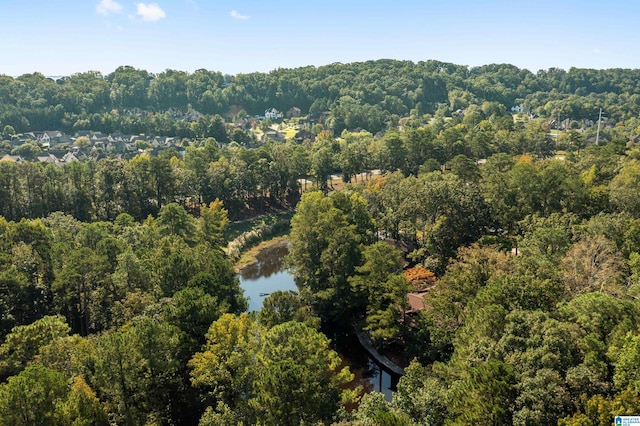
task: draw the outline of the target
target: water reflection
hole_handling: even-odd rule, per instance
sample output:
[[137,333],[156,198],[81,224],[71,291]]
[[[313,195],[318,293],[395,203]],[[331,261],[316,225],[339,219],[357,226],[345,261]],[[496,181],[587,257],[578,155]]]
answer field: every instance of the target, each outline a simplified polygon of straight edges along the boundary
[[240,270],[239,274],[240,284],[244,291],[245,297],[249,298],[249,311],[256,311],[262,309],[263,301],[269,294],[279,290],[288,291],[298,291],[292,274],[283,269],[284,260],[288,252],[288,241],[283,241],[279,243],[265,248],[260,252],[256,258],[256,262]]
[[364,392],[367,393],[374,391],[382,393],[389,402],[392,398],[392,380],[390,375],[379,367],[368,355],[354,336],[343,334],[333,336],[334,349],[338,352],[343,362],[342,366],[349,366],[350,370],[354,375],[354,379],[346,386],[351,389],[361,386]]
[[288,245],[288,241],[282,241],[280,243],[267,247],[259,252],[256,258],[256,262],[247,266],[240,271],[240,275],[243,280],[256,280],[260,278],[267,278],[276,273],[280,272],[282,269],[284,264],[284,260],[289,250]]

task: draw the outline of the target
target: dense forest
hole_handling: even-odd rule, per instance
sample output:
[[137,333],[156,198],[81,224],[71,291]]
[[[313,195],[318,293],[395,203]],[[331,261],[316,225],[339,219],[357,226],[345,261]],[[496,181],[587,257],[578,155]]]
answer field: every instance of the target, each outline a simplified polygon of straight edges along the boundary
[[[322,316],[338,323],[355,319],[382,345],[402,341],[413,360],[390,403],[369,394],[364,399],[369,424],[515,424],[609,425],[615,415],[636,413],[640,403],[637,384],[638,292],[638,210],[631,200],[637,196],[637,149],[619,155],[606,148],[591,147],[572,160],[517,158],[502,154],[493,155],[481,168],[471,161],[462,171],[420,173],[416,176],[391,173],[362,188],[357,186],[326,196],[319,192],[304,194],[291,226],[292,260],[301,294]],[[426,289],[424,309],[409,321],[403,306],[407,292]],[[413,267],[403,270],[403,261]]]
[[[15,78],[0,76],[0,126],[5,150],[16,134],[41,129],[90,130],[167,134],[189,139],[183,155],[171,147],[156,154],[141,152],[129,160],[111,154],[98,161],[78,161],[67,164],[0,161],[0,424],[105,424],[296,425],[303,424],[380,425],[610,425],[615,415],[640,413],[639,345],[640,243],[640,94],[638,70],[546,70],[536,74],[504,64],[472,68],[432,61],[418,63],[383,60],[232,76],[201,70],[191,74],[175,71],[153,74],[123,66],[109,76],[85,72],[55,81],[36,73]],[[296,209],[291,224],[288,264],[295,276],[299,294],[275,292],[258,313],[249,313],[226,249],[229,220],[275,209]],[[354,327],[366,331],[380,349],[400,349],[410,362],[391,400],[348,385],[353,379],[324,333]],[[278,141],[239,140],[231,119],[246,114],[262,114],[269,106],[285,111],[296,106],[315,120],[308,123],[311,139]],[[421,291],[425,309],[408,313],[407,293]],[[205,115],[193,123],[173,115],[171,109],[198,111]],[[594,126],[602,107],[607,119]]]
[[[605,108],[609,118],[615,122],[638,116],[640,112],[640,71],[627,69],[594,70],[573,68],[568,71],[553,68],[535,73],[506,64],[469,67],[436,61],[419,62],[379,60],[366,62],[276,70],[269,73],[255,73],[232,76],[202,69],[190,74],[182,71],[167,70],[157,75],[128,66],[122,66],[106,76],[98,72],[85,72],[54,80],[37,73],[16,77],[0,76],[0,125],[10,124],[18,132],[58,129],[70,133],[80,130],[97,130],[109,133],[119,130],[125,133],[153,133],[169,136],[190,137],[206,135],[206,123],[199,126],[175,119],[170,110],[186,111],[192,109],[206,115],[232,118],[242,111],[251,115],[262,114],[271,106],[283,112],[297,106],[304,114],[324,118],[337,135],[346,129],[363,128],[373,133],[393,127],[402,117],[441,113],[446,115],[474,104],[494,111],[519,105],[538,116],[596,120],[599,107]],[[151,113],[138,116],[125,114],[136,107]]]

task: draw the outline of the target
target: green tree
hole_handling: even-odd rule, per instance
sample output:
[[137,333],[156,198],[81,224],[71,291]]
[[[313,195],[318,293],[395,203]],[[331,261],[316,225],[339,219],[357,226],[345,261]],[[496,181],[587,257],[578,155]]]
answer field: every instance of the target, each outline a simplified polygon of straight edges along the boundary
[[3,161],[0,164],[0,215],[9,220],[13,220],[19,217],[19,201],[23,192],[21,183],[18,179],[18,166],[15,162]]
[[405,170],[406,169],[405,165],[407,160],[407,153],[399,132],[390,131],[385,134],[383,141],[383,159],[382,170],[389,171]]
[[483,180],[482,189],[485,200],[491,211],[492,217],[508,231],[511,231],[515,225],[519,213],[516,206],[513,205],[514,192],[509,184],[507,172],[513,167],[514,163],[513,159],[508,155],[504,153],[499,153],[489,157],[481,170]]
[[361,400],[358,408],[355,413],[355,417],[358,422],[364,426],[410,426],[414,424],[406,415],[398,410],[394,409],[389,402],[386,401],[384,394],[377,392],[372,392],[364,395]]
[[218,199],[211,202],[208,206],[204,205],[200,207],[200,218],[198,221],[198,231],[204,241],[207,241],[213,247],[218,247],[222,248],[226,246],[227,241],[224,235],[224,231],[229,222],[228,215],[228,211],[224,209],[222,201]]
[[222,315],[229,307],[228,303],[205,291],[202,287],[194,286],[190,286],[175,292],[169,301],[163,307],[164,316],[168,322],[183,331],[190,341],[190,346],[193,350],[189,352],[194,352],[202,346],[205,342],[205,335],[210,325]]
[[17,374],[37,355],[40,348],[46,345],[59,337],[63,337],[69,334],[70,329],[61,316],[46,316],[28,325],[16,326],[12,330],[7,336],[4,342],[0,347],[0,376],[5,377]]
[[477,182],[480,177],[480,173],[477,164],[471,159],[463,154],[459,154],[450,160],[447,165],[456,176],[465,182]]
[[434,160],[438,166],[436,170],[440,170],[439,161],[434,159],[437,155],[434,143],[435,137],[432,127],[425,127],[418,129],[410,129],[402,133],[404,145],[407,154],[406,157],[406,170],[403,170],[406,175],[412,174],[417,175],[420,167],[428,160]]
[[28,367],[18,375],[10,377],[7,382],[0,384],[0,424],[13,425],[54,425],[58,424],[56,416],[56,406],[65,400],[67,393],[67,383],[63,374],[40,365],[35,364]]
[[296,321],[303,322],[314,328],[319,328],[318,318],[313,315],[309,306],[303,304],[299,295],[286,291],[277,291],[272,293],[264,300],[262,309],[258,312],[258,318],[261,325],[268,329],[280,324],[291,321]]
[[613,361],[614,370],[613,381],[617,389],[621,390],[630,389],[638,394],[640,387],[640,376],[637,369],[632,366],[636,365],[640,359],[640,337],[636,336],[629,332],[624,338],[621,343],[621,348],[613,345],[609,350],[609,354]]
[[41,152],[41,149],[35,142],[31,141],[20,145],[12,150],[10,154],[19,156],[28,161],[34,160],[37,155]]
[[92,368],[95,355],[95,349],[94,340],[90,337],[82,337],[77,334],[60,337],[39,348],[38,353],[33,362],[62,373],[70,380],[79,376],[91,378]]
[[584,406],[583,410],[577,412],[558,421],[558,426],[608,426],[612,424],[612,420],[617,416],[626,415],[635,415],[640,408],[640,397],[636,391],[629,390],[625,390],[608,398],[602,395],[595,395],[587,400],[583,397],[582,402]]
[[119,292],[130,292],[138,290],[145,291],[151,291],[153,282],[151,273],[145,266],[143,262],[131,249],[124,251],[117,256],[115,269],[111,276],[112,281],[114,285]]
[[186,72],[167,69],[161,73],[155,76],[149,84],[149,100],[155,103],[156,107],[160,109],[170,107],[179,108],[187,104],[187,82],[188,76]]
[[261,347],[257,355],[256,377],[254,385],[255,396],[251,402],[257,408],[258,420],[267,424],[298,425],[304,422],[314,423],[331,421],[341,402],[341,394],[347,400],[353,396],[350,391],[341,391],[340,386],[352,380],[353,376],[347,367],[341,368],[341,361],[338,355],[330,348],[329,341],[323,334],[299,322],[289,322],[275,326],[264,334]]
[[231,425],[238,426],[243,426],[243,418],[235,412],[228,406],[220,401],[214,410],[211,406],[207,407],[204,413],[201,417],[198,424],[200,426],[227,426]]
[[291,248],[288,260],[295,269],[295,278],[303,300],[316,308],[322,317],[334,320],[342,317],[348,313],[352,296],[347,279],[354,273],[356,267],[360,262],[360,251],[359,244],[366,235],[368,213],[359,208],[363,203],[362,198],[358,197],[348,198],[343,196],[327,197],[319,192],[310,192],[304,194],[298,206],[296,214],[292,219],[290,236]]
[[207,342],[203,347],[203,351],[195,354],[189,362],[191,369],[191,382],[193,386],[204,389],[207,403],[215,407],[220,401],[247,421],[254,418],[252,412],[247,404],[247,400],[253,395],[253,382],[257,373],[255,369],[255,355],[259,348],[261,328],[247,313],[238,316],[227,314],[223,315],[217,320],[212,323],[206,335]]
[[559,321],[550,317],[547,313],[540,311],[513,310],[506,315],[504,328],[498,341],[495,350],[504,361],[510,363],[523,378],[532,378],[540,369],[548,369],[556,371],[563,377],[569,369],[579,364],[582,359],[583,354],[580,347],[575,344],[583,335],[583,331],[574,323]]
[[86,136],[79,136],[75,141],[75,145],[79,148],[84,151],[91,146],[91,142],[89,138]]
[[102,405],[96,396],[95,392],[90,388],[82,376],[76,376],[73,380],[69,391],[66,400],[57,404],[56,411],[57,424],[64,424],[78,426],[109,425],[108,416]]
[[12,264],[1,268],[0,277],[0,305],[2,309],[0,313],[0,336],[4,336],[15,325],[29,324],[49,312],[48,301],[48,290],[41,282],[43,261],[31,245],[20,242],[11,249]]
[[426,258],[425,266],[437,273],[441,273],[450,259],[454,257],[458,248],[475,242],[485,231],[486,227],[489,222],[488,209],[478,187],[472,184],[465,184],[451,175],[443,175],[430,174],[420,178],[417,183],[417,190],[413,196],[403,194],[402,209],[415,223],[414,228],[421,232],[420,244]]
[[311,172],[318,189],[326,192],[328,189],[328,181],[330,176],[333,171],[333,152],[330,146],[328,146],[329,142],[324,142],[315,144],[310,158],[311,162]]
[[105,77],[110,84],[110,96],[113,106],[119,108],[147,107],[148,103],[148,90],[151,79],[147,71],[136,69],[130,66],[120,66],[112,73]]
[[176,327],[149,317],[144,317],[102,335],[96,341],[93,379],[97,394],[112,418],[122,424],[139,424],[150,418],[155,418],[160,422],[169,422],[176,417],[182,406],[189,406],[189,402],[181,399],[181,392],[186,384],[182,382],[180,374],[180,364],[185,361],[181,353],[183,337]]
[[103,219],[108,220],[113,220],[122,210],[126,205],[127,192],[125,177],[125,163],[123,160],[111,159],[105,159],[98,162],[98,166],[96,178],[96,186],[99,188],[96,199],[99,216]]
[[64,190],[66,194],[64,211],[70,214],[80,221],[89,221],[92,217],[93,213],[93,203],[94,199],[92,195],[95,188],[95,180],[94,171],[95,163],[87,163],[76,161],[64,166],[63,171],[65,181]]
[[516,164],[507,172],[508,182],[507,196],[510,201],[517,212],[516,220],[520,220],[528,214],[533,214],[541,211],[542,197],[540,189],[542,186],[538,170],[532,162],[530,157],[522,156]]
[[211,162],[219,160],[219,147],[216,141],[208,137],[200,146],[192,145],[186,148],[185,163],[186,168],[195,174],[195,185],[199,197],[200,197],[199,201],[209,202],[214,201],[204,197],[207,193],[207,171]]
[[443,381],[436,377],[429,369],[424,367],[414,360],[410,364],[405,370],[405,375],[400,378],[396,391],[393,395],[393,405],[409,416],[416,424],[437,425],[442,425],[448,416],[446,401],[446,387]]
[[406,295],[409,291],[409,284],[403,275],[398,275],[402,269],[403,261],[402,252],[385,242],[378,242],[364,248],[363,253],[363,263],[356,268],[356,275],[352,276],[349,281],[355,293],[359,295],[353,306],[363,303],[366,312],[365,327],[376,341],[386,341],[401,336],[403,325]]
[[492,360],[469,369],[468,375],[459,382],[449,391],[447,399],[450,413],[453,419],[451,424],[456,425],[480,424],[503,425],[508,425],[512,423],[513,405],[517,394],[516,387],[518,376],[511,365],[496,360]]
[[8,125],[5,125],[1,134],[2,138],[5,139],[10,139],[11,137],[12,136],[16,134],[15,130],[13,126],[6,124]]
[[631,160],[624,165],[616,176],[611,181],[609,185],[610,197],[612,204],[620,211],[624,211],[636,216],[640,208],[640,200],[637,196],[638,190],[640,186],[640,163],[636,160]]
[[225,127],[224,120],[217,113],[213,118],[212,116],[210,123],[207,127],[207,137],[212,137],[220,143],[229,143],[229,138]]
[[182,238],[189,243],[195,234],[195,220],[183,207],[176,203],[169,203],[161,208],[158,217],[157,221],[161,235],[174,235]]
[[99,255],[93,249],[82,247],[69,253],[61,270],[52,286],[52,290],[54,294],[54,305],[61,314],[65,315],[73,330],[85,336],[91,332],[108,326],[110,321],[108,312],[103,303],[107,301],[116,299],[117,295],[113,292],[108,271],[109,266],[107,257]]
[[123,211],[128,213],[138,220],[143,220],[149,215],[158,212],[152,202],[157,196],[153,186],[153,180],[151,174],[151,161],[149,155],[138,155],[125,163],[125,171],[128,196],[124,201]]
[[170,156],[161,154],[150,158],[149,163],[149,170],[151,187],[154,191],[154,195],[158,208],[161,209],[164,205],[173,201],[175,181],[175,174],[170,164]]
[[571,397],[567,389],[563,378],[555,371],[547,369],[538,370],[533,378],[524,378],[518,386],[519,392],[515,402],[515,411],[513,417],[513,425],[546,424],[556,424],[559,419],[564,417],[571,413],[573,409]]
[[432,308],[422,311],[421,315],[429,332],[431,343],[445,354],[451,350],[450,346],[453,336],[458,328],[464,324],[465,315],[463,313],[468,305],[476,296],[479,290],[486,285],[491,279],[499,276],[510,270],[508,262],[509,257],[505,253],[497,252],[492,247],[483,247],[474,246],[460,250],[457,261],[452,263],[445,274],[427,294],[424,299],[424,304]]

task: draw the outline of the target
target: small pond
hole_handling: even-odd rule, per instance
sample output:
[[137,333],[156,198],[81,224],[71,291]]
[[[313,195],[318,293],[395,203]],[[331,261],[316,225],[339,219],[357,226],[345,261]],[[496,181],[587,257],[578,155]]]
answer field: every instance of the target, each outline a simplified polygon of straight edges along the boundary
[[245,297],[249,298],[249,311],[256,311],[261,309],[265,298],[271,293],[279,290],[288,291],[298,291],[292,274],[283,269],[285,256],[288,254],[288,241],[283,242],[270,246],[260,251],[256,262],[247,266],[239,271],[240,284],[244,291]]
[[[238,276],[245,295],[249,300],[249,311],[256,311],[261,309],[265,298],[271,293],[279,290],[288,291],[298,291],[292,274],[284,268],[284,260],[288,252],[288,241],[283,242],[267,247],[258,254],[256,262],[240,270]],[[384,393],[386,398],[390,400],[392,395],[391,386],[391,376],[379,368],[368,356],[357,340],[356,336],[340,335],[328,335],[345,364],[349,366],[355,377],[354,382],[350,385],[355,386],[361,385],[366,392],[376,391]]]

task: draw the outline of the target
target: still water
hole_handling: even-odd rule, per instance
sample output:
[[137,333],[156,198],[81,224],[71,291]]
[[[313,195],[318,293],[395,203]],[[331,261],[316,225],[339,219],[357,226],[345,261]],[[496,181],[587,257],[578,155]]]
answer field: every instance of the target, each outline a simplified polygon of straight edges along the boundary
[[239,274],[240,284],[244,291],[244,295],[249,299],[249,311],[256,311],[261,309],[265,298],[270,294],[278,290],[287,291],[298,291],[292,274],[287,271],[284,267],[284,260],[288,252],[288,241],[283,242],[270,246],[260,251],[256,258],[256,262],[240,270]]
[[[288,252],[288,241],[282,242],[265,248],[258,254],[256,262],[242,269],[239,273],[240,284],[244,291],[245,296],[249,299],[249,311],[256,311],[261,309],[265,298],[270,294],[278,290],[289,291],[298,291],[292,274],[284,268],[284,260]],[[349,366],[351,371],[355,375],[355,379],[350,385],[354,387],[360,385],[367,392],[375,391],[384,393],[386,398],[390,400],[392,395],[391,386],[391,378],[389,374],[383,371],[370,359],[357,340],[356,336],[340,335],[331,335],[327,335],[334,343],[335,349],[343,360],[344,364]]]

